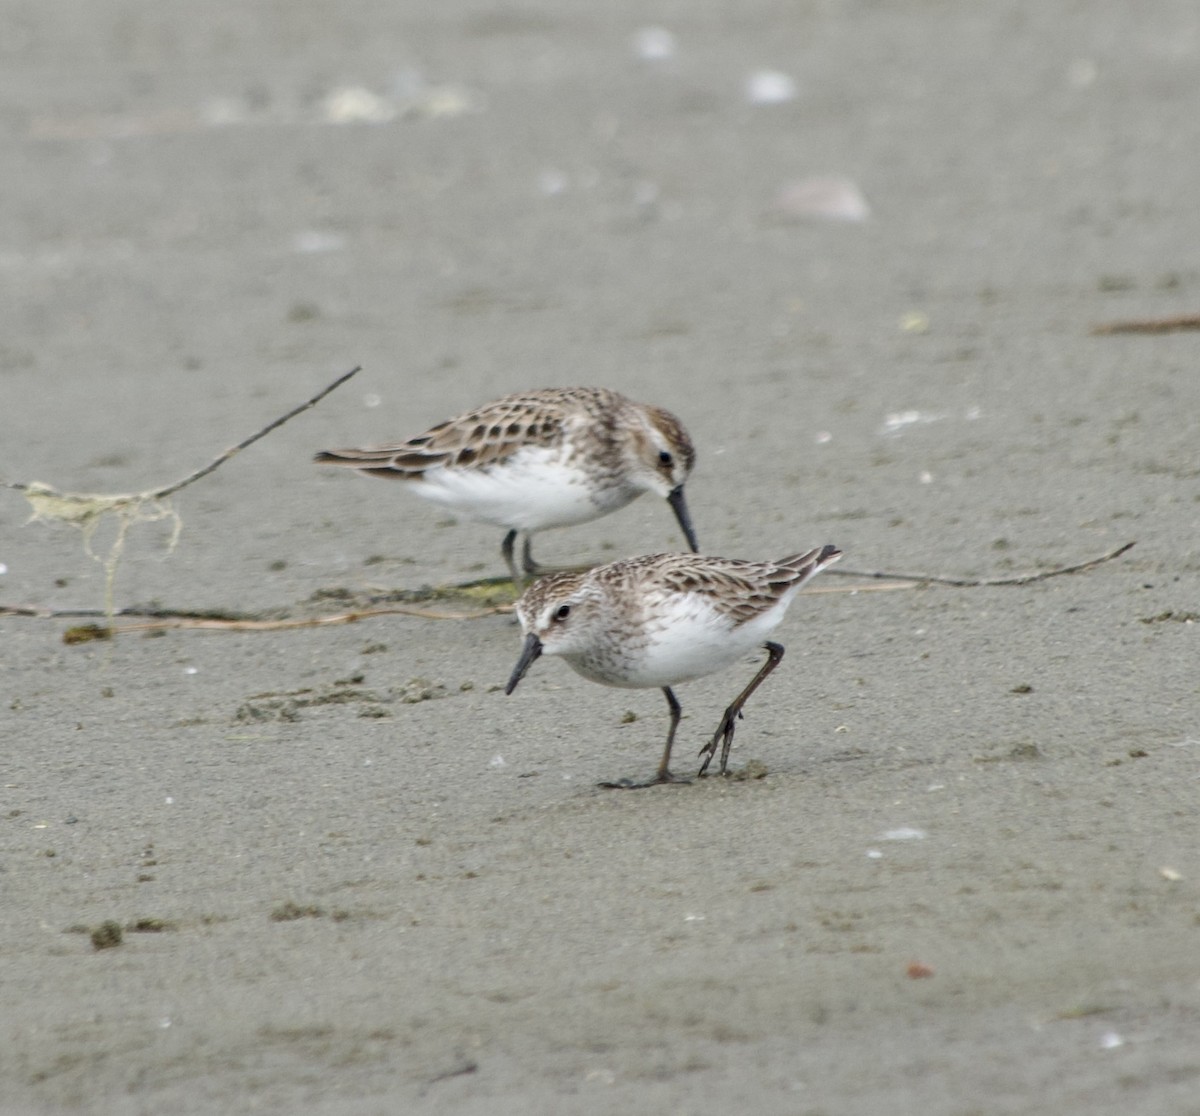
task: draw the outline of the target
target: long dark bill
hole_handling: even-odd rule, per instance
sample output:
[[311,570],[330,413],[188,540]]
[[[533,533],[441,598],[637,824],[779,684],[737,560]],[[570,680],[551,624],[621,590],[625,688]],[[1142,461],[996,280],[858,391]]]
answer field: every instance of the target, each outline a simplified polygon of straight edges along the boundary
[[666,499],[674,512],[690,548],[693,553],[699,553],[699,548],[685,500],[683,486],[681,485],[671,491]]
[[511,695],[532,664],[542,653],[542,643],[535,634],[531,633],[526,636],[521,655],[505,688],[505,695]]

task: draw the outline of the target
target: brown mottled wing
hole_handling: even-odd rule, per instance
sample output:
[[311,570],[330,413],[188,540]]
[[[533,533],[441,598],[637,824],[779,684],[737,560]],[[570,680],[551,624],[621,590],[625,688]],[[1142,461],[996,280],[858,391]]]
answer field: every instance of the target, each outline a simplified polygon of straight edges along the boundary
[[840,557],[840,551],[830,545],[772,563],[755,563],[721,558],[680,555],[677,562],[662,571],[661,578],[666,589],[682,593],[698,593],[708,598],[716,609],[733,618],[739,625],[767,611],[790,589],[804,583],[822,568]]
[[519,449],[530,445],[553,446],[561,441],[563,434],[563,410],[536,394],[506,397],[436,425],[428,431],[403,443],[368,448],[328,451],[316,454],[315,462],[350,467],[369,475],[403,479],[419,478],[426,470],[439,466],[466,468],[484,466],[504,460]]

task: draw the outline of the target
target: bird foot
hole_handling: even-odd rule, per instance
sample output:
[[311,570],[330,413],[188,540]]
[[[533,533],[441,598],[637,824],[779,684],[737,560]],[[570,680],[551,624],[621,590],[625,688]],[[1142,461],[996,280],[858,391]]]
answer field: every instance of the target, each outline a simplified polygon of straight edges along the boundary
[[614,781],[606,781],[596,784],[600,788],[625,790],[632,789],[638,789],[668,784],[690,785],[692,780],[676,776],[668,771],[658,775],[653,779],[646,781],[637,781],[627,778]]

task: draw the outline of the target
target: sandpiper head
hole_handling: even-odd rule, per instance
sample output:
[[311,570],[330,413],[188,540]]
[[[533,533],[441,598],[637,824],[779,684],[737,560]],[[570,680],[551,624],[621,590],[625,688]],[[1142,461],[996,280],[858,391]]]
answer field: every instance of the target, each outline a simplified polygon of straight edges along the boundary
[[602,608],[601,594],[587,582],[585,573],[560,573],[543,578],[531,585],[516,603],[515,610],[525,636],[522,652],[505,689],[505,694],[511,694],[535,660],[543,654],[568,655],[585,650],[592,638],[590,631]]
[[633,482],[641,488],[665,498],[671,506],[691,550],[696,553],[699,548],[684,497],[684,485],[695,465],[695,450],[687,431],[676,417],[663,409],[647,405],[641,407],[642,422],[632,430],[631,447],[632,451],[631,472]]

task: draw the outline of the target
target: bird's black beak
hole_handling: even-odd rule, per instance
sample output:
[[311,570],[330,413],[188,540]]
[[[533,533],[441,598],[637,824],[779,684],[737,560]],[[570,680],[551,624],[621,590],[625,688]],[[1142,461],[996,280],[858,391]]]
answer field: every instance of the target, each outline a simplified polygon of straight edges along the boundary
[[666,499],[674,512],[690,548],[693,553],[698,553],[699,549],[685,500],[683,486],[681,485],[671,491]]
[[542,654],[543,648],[540,640],[535,634],[531,633],[526,636],[521,655],[505,688],[505,695],[511,695],[534,661]]

